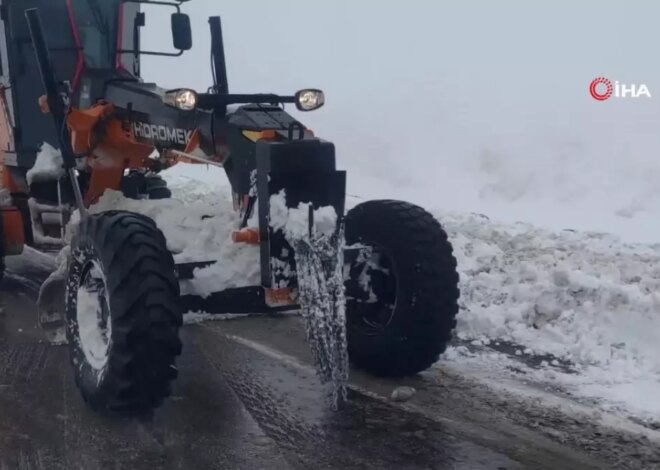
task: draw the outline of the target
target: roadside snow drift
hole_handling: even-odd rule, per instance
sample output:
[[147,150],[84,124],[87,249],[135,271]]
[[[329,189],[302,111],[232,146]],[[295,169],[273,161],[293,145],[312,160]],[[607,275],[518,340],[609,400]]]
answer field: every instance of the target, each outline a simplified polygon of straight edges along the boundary
[[[660,421],[660,405],[656,399],[660,394],[660,246],[624,244],[615,236],[570,231],[550,232],[522,224],[512,225],[495,224],[480,216],[446,216],[440,218],[449,231],[455,249],[461,275],[462,311],[458,318],[458,338],[476,346],[504,342],[515,346],[515,355],[521,358],[547,356],[534,371],[527,371],[531,379],[563,385],[567,391],[586,397],[608,399],[610,409],[624,409],[644,419]],[[451,355],[456,359],[475,357],[467,347],[457,347]]]

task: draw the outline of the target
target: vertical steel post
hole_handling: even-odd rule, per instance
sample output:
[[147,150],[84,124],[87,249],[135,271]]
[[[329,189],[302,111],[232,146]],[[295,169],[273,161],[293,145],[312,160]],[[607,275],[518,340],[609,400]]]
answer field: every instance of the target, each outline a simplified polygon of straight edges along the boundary
[[29,29],[43,86],[45,90],[48,105],[55,124],[63,160],[64,167],[68,174],[72,184],[77,205],[82,217],[86,215],[86,211],[76,173],[76,162],[66,122],[66,105],[64,98],[60,92],[53,67],[40,16],[37,8],[25,9],[25,15]]

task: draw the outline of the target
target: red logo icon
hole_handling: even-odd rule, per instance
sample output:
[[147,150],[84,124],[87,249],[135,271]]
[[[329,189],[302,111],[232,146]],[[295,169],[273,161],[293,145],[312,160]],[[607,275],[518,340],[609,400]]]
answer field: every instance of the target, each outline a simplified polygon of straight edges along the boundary
[[591,82],[590,87],[590,93],[593,98],[599,101],[603,101],[609,99],[613,95],[614,89],[612,82],[608,79],[603,77],[598,77]]

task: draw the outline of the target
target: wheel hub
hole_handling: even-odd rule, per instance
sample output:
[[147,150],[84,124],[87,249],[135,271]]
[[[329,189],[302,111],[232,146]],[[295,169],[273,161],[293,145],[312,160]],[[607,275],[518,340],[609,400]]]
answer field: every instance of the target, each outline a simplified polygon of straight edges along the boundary
[[348,278],[352,280],[347,287],[347,301],[354,303],[354,308],[350,309],[351,314],[348,320],[356,328],[368,335],[376,335],[386,328],[391,322],[395,311],[397,294],[397,282],[393,261],[382,248],[367,246],[360,250],[360,253],[353,262],[348,265],[349,274]]
[[106,281],[101,266],[96,260],[91,260],[84,266],[78,289],[76,306],[80,343],[82,349],[88,362],[93,369],[100,370],[106,367],[111,340],[111,320]]

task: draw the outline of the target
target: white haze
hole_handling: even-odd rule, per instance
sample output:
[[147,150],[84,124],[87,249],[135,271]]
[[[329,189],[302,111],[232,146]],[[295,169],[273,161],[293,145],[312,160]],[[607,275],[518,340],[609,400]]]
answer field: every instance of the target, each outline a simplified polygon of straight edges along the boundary
[[[191,15],[194,27],[194,49],[179,58],[144,58],[144,77],[167,87],[189,86],[204,91],[210,84],[208,15],[222,15],[231,91],[287,93],[306,86],[322,87],[327,93],[327,107],[307,115],[296,114],[326,139],[336,142],[339,165],[349,171],[349,192],[366,197],[392,197],[410,200],[436,210],[482,213],[506,221],[525,220],[542,226],[609,231],[634,241],[660,240],[660,88],[660,31],[657,27],[660,3],[650,1],[479,1],[473,0],[415,1],[280,0],[276,2],[235,0],[192,0],[182,8]],[[588,93],[588,84],[598,75],[625,83],[647,84],[653,98],[594,101]],[[143,45],[163,51],[170,46],[168,9],[149,7]]]

